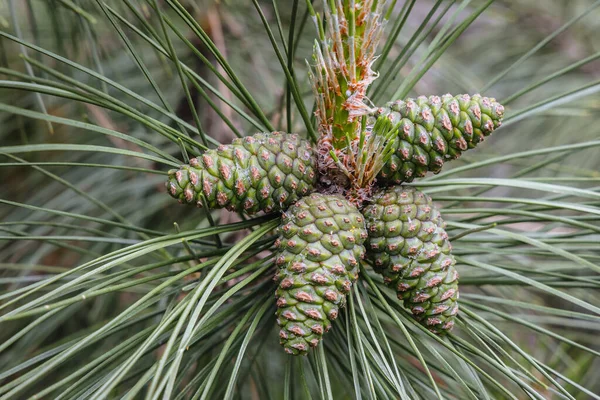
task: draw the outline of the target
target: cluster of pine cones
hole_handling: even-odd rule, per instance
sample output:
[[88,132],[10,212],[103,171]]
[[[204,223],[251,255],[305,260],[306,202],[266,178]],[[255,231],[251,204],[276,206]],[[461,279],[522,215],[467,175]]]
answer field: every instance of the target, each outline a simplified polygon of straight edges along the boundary
[[464,151],[474,147],[500,125],[505,110],[495,99],[474,95],[443,95],[396,101],[376,110],[369,118],[371,125],[379,118],[388,118],[398,131],[394,153],[377,177],[377,191],[365,204],[354,204],[341,195],[320,193],[317,153],[309,142],[292,134],[272,132],[236,139],[230,144],[206,152],[178,170],[169,171],[168,192],[182,203],[249,213],[283,211],[277,243],[276,304],[281,343],[287,353],[298,355],[317,345],[338,315],[354,282],[358,279],[359,263],[366,259],[396,293],[418,321],[434,333],[443,334],[452,329],[458,310],[458,276],[444,222],[429,196],[412,187],[399,185],[431,172],[439,173],[445,161],[457,158]]

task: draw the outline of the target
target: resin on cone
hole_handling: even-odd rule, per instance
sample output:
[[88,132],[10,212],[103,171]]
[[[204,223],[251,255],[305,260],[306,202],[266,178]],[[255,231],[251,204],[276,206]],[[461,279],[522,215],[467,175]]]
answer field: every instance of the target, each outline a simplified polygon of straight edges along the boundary
[[307,195],[314,190],[317,178],[316,156],[309,142],[300,138],[296,135],[277,132],[271,133],[259,133],[252,136],[236,139],[229,145],[221,145],[218,149],[206,151],[203,155],[191,160],[189,165],[184,165],[178,170],[169,170],[168,190],[171,196],[182,202],[202,207],[204,198],[209,208],[226,208],[233,211],[244,211],[251,214],[261,211],[267,212],[283,210],[303,196]]
[[375,270],[383,275],[384,282],[395,289],[399,299],[404,300],[404,306],[411,311],[415,318],[431,331],[438,334],[442,334],[452,329],[458,309],[458,274],[454,266],[455,260],[451,253],[451,247],[440,212],[435,208],[430,197],[411,187],[396,186],[376,193],[371,203],[363,211],[369,236],[367,242],[367,257],[372,263]]
[[315,193],[303,198],[285,212],[279,229],[280,237],[277,242],[278,254],[275,262],[279,268],[275,278],[279,285],[276,291],[277,307],[277,320],[280,327],[280,341],[287,353],[297,355],[307,354],[309,348],[317,346],[325,332],[331,328],[331,322],[337,318],[340,308],[345,305],[346,297],[358,277],[359,265],[365,250],[363,244],[367,237],[363,217],[356,207],[342,196]]
[[445,161],[458,158],[465,151],[474,147],[492,133],[501,123],[505,108],[494,99],[477,95],[470,96],[465,94],[456,96],[447,95],[441,96],[420,97],[401,101],[391,102],[377,110],[371,117],[369,124],[373,124],[379,116],[387,116],[399,130],[395,153],[379,173],[378,179],[385,183],[394,183],[411,182],[414,178],[424,176],[428,171],[439,173]]

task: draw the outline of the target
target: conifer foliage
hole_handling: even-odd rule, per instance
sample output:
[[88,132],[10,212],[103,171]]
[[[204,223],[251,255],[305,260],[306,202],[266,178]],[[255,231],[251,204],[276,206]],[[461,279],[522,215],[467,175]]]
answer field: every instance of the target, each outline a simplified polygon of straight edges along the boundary
[[[369,86],[378,76],[372,69],[378,44],[386,24],[386,1],[371,0],[357,1],[324,2],[324,14],[320,15],[306,2],[318,32],[309,73],[315,99],[319,138],[315,157],[309,143],[291,134],[263,133],[236,140],[230,145],[211,150],[180,169],[170,171],[167,187],[171,195],[183,202],[248,212],[284,211],[278,242],[277,301],[281,343],[287,353],[306,355],[310,347],[318,346],[324,332],[330,329],[358,276],[358,266],[365,254],[363,243],[369,235],[367,254],[376,271],[384,274],[385,282],[394,286],[407,308],[434,333],[444,333],[452,329],[458,309],[458,275],[440,213],[425,194],[411,188],[398,187],[377,188],[411,181],[431,171],[438,174],[446,160],[457,158],[464,151],[473,148],[501,124],[505,109],[496,100],[478,95],[434,96],[391,102],[380,108],[371,107],[366,94]],[[369,221],[367,235],[360,209]]]

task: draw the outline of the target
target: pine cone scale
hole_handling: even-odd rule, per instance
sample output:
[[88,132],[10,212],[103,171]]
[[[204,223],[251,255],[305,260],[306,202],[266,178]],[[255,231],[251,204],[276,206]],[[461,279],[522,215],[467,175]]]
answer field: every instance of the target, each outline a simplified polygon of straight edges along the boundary
[[234,140],[230,145],[222,145],[215,150],[208,150],[201,156],[190,160],[190,164],[182,166],[179,170],[170,170],[167,185],[170,194],[181,202],[203,207],[203,196],[210,208],[225,208],[237,211],[244,211],[251,214],[261,211],[267,212],[285,209],[299,198],[313,191],[316,184],[316,155],[308,142],[299,138],[295,135],[275,132],[271,133],[260,133],[252,136]]
[[277,312],[281,343],[287,353],[296,355],[306,354],[310,347],[316,346],[339,314],[339,308],[344,306],[346,297],[358,276],[358,264],[364,255],[363,243],[367,236],[364,226],[364,219],[356,207],[340,196],[315,193],[300,200],[285,213],[279,230],[281,237],[276,243],[279,253],[275,261],[279,268],[276,279],[279,283],[276,293]]
[[375,270],[383,275],[384,282],[395,289],[399,299],[403,300],[404,306],[412,312],[414,317],[434,333],[443,334],[450,330],[454,323],[454,317],[458,311],[458,274],[454,268],[455,260],[451,253],[451,246],[444,228],[445,224],[430,198],[412,187],[396,187],[382,190],[375,195],[372,203],[364,209],[367,231],[369,235],[366,245],[368,258],[373,264]]
[[370,119],[368,124],[373,125],[376,119],[382,116],[387,117],[399,130],[395,153],[383,168],[378,177],[383,183],[395,183],[410,182],[416,178],[424,176],[428,171],[439,173],[445,161],[457,158],[465,151],[474,147],[501,125],[504,109],[496,100],[478,95],[461,95],[455,96],[445,95],[441,97],[434,96],[391,102],[384,107],[379,108]]

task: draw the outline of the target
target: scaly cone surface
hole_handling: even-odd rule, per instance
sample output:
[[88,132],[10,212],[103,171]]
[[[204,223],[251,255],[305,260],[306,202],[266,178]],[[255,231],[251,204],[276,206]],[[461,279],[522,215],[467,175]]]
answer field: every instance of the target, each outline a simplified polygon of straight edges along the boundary
[[356,170],[354,155],[358,147],[366,116],[373,111],[366,98],[367,88],[378,76],[371,68],[376,58],[376,49],[382,35],[385,23],[384,12],[386,0],[362,0],[350,1],[323,1],[324,19],[315,13],[310,2],[306,2],[319,32],[319,39],[314,46],[313,57],[314,65],[309,67],[309,75],[316,103],[316,115],[320,137],[319,144],[319,166],[323,183],[332,186],[333,192],[337,188],[341,189],[349,185],[351,180],[339,170],[337,164],[330,155],[331,151],[348,171]]
[[358,277],[359,263],[364,256],[365,249],[363,244],[367,237],[364,220],[359,210],[342,196],[313,193],[294,204],[283,215],[282,223],[279,229],[280,237],[276,244],[278,248],[278,255],[275,262],[279,269],[275,277],[279,284],[276,291],[277,305],[277,321],[280,328],[280,341],[287,353],[295,355],[306,355],[310,347],[316,347],[325,333],[331,328],[331,322],[337,318],[340,308],[345,305],[346,297]]
[[367,258],[372,261],[374,269],[383,275],[385,283],[397,291],[398,298],[403,300],[406,308],[410,309],[414,317],[432,332],[439,334],[444,334],[452,329],[458,309],[458,274],[454,266],[455,260],[451,253],[451,246],[445,228],[445,224],[430,197],[411,187],[396,186],[376,193],[371,203],[363,211],[369,236],[366,244],[367,250]]
[[429,171],[436,173],[440,171],[445,161],[458,158],[465,151],[474,147],[492,133],[501,123],[505,108],[494,99],[477,95],[470,96],[465,94],[456,96],[447,95],[441,96],[420,97],[401,101],[391,102],[377,110],[370,118],[368,125],[373,125],[378,118],[385,117],[389,118],[393,125],[398,126],[398,134],[394,154],[379,173],[378,180],[384,183],[394,183],[411,182],[414,178],[423,176]]
[[301,139],[296,135],[277,132],[271,133],[259,133],[252,136],[236,139],[229,145],[221,145],[217,150],[208,150],[201,156],[190,160],[190,164],[182,166],[179,170],[169,170],[169,179],[166,185],[170,195],[183,203],[187,203],[202,207],[204,198],[209,208],[226,208],[233,211],[244,211],[251,214],[261,211],[267,212],[283,210],[296,201],[314,190],[317,178],[316,154],[308,141]]

